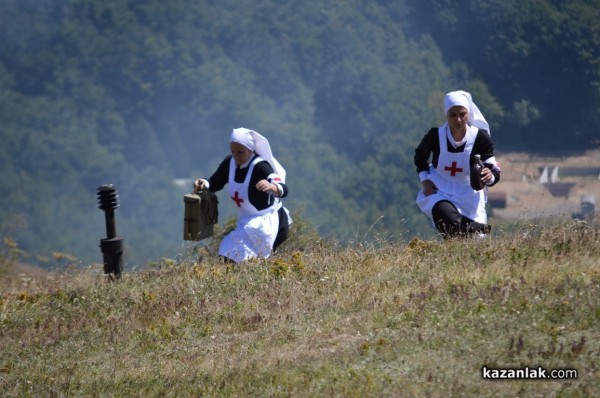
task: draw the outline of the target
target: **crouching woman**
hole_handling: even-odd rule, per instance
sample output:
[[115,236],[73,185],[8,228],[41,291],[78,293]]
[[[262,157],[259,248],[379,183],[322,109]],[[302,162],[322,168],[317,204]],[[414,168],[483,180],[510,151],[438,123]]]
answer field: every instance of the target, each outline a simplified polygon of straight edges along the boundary
[[282,243],[286,240],[291,222],[288,211],[280,200],[288,195],[288,188],[285,183],[286,171],[273,156],[268,140],[257,132],[246,128],[237,128],[232,131],[230,138],[231,154],[225,157],[212,176],[207,179],[197,179],[194,183],[194,190],[207,189],[212,192],[220,191],[227,183],[229,196],[236,207],[238,212],[236,228],[223,238],[218,254],[228,261],[239,262],[253,258],[267,258]]

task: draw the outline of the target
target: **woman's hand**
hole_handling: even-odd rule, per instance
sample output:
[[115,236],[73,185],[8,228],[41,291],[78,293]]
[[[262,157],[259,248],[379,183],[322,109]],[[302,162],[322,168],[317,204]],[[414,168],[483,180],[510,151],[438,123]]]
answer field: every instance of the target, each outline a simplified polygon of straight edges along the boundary
[[277,196],[280,194],[277,185],[274,184],[269,182],[265,179],[259,181],[256,185],[256,189],[262,192],[269,193],[271,193]]
[[429,196],[433,194],[437,191],[437,188],[434,183],[430,180],[426,180],[422,182],[422,189],[425,196]]
[[492,184],[494,180],[494,176],[490,169],[486,167],[484,167],[481,172],[482,180],[486,185],[488,185]]
[[201,190],[206,189],[207,185],[207,181],[203,179],[196,179],[194,182],[194,193],[196,193],[200,191]]

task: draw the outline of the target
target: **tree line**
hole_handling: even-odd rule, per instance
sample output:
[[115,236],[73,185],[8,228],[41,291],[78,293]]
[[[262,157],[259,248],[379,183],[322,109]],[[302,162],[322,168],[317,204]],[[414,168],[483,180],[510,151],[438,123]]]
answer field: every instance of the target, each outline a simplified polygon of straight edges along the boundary
[[[41,263],[52,252],[72,253],[86,262],[99,261],[98,239],[103,238],[103,213],[97,208],[95,190],[101,184],[112,183],[119,189],[118,230],[123,237],[133,265],[181,251],[183,197],[190,189],[173,184],[173,179],[209,176],[228,151],[228,134],[236,127],[254,128],[269,138],[275,154],[287,170],[291,194],[286,204],[292,211],[300,209],[322,234],[347,239],[362,238],[375,231],[393,239],[432,234],[428,221],[419,214],[413,200],[420,186],[412,162],[414,148],[426,130],[443,122],[441,102],[445,92],[459,88],[470,91],[491,124],[499,153],[526,148],[542,151],[577,150],[597,144],[599,62],[597,25],[598,1],[533,1],[513,2],[412,0],[367,2],[277,1],[107,0],[5,0],[0,3],[3,39],[0,45],[0,163],[1,227],[14,229],[19,244],[34,256],[29,261]],[[227,197],[220,195],[223,218],[233,215]]]

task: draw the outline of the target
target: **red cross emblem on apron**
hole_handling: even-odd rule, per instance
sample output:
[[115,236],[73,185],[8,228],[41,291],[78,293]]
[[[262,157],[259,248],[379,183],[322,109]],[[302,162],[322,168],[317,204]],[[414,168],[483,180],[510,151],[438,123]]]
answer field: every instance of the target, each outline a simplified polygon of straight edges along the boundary
[[447,166],[445,166],[444,170],[446,171],[450,171],[452,177],[456,176],[456,173],[464,171],[463,170],[463,168],[461,168],[457,167],[457,162],[455,161],[453,161],[451,167]]
[[235,195],[232,197],[231,198],[236,204],[239,207],[241,207],[241,203],[245,202],[244,201],[244,199],[239,197],[239,192],[237,191],[235,191]]

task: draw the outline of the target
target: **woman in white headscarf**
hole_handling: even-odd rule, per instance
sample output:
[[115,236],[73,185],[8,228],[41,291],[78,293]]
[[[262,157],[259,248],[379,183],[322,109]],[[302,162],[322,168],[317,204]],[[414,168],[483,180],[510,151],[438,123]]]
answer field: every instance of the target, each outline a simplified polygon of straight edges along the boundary
[[[433,224],[445,238],[475,234],[480,236],[489,233],[490,227],[487,223],[487,215],[485,207],[487,199],[487,187],[499,183],[501,170],[494,156],[494,145],[491,139],[489,124],[473,101],[470,94],[464,91],[454,91],[446,94],[444,101],[444,111],[447,121],[440,128],[433,128],[425,135],[415,151],[414,161],[422,186],[416,200],[419,207],[431,220]],[[481,173],[481,179],[486,187],[478,191],[472,188],[470,182],[470,173],[475,161],[475,154],[479,154],[484,165]]]
[[252,258],[266,258],[286,239],[291,221],[288,211],[282,205],[281,198],[288,196],[288,188],[285,183],[286,171],[273,156],[267,139],[255,131],[244,128],[237,128],[232,131],[230,138],[231,153],[221,163],[214,174],[209,179],[197,179],[194,183],[194,190],[207,189],[212,192],[218,192],[228,183],[229,196],[239,212],[235,230],[226,235],[220,245],[219,255],[234,262],[239,262]]

